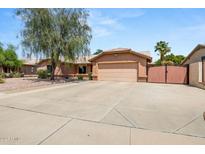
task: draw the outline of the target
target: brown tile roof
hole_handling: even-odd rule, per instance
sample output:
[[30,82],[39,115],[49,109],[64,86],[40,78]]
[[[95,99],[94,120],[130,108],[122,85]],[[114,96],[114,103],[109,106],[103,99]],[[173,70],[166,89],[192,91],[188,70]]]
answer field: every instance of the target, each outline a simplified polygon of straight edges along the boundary
[[147,59],[151,62],[152,61],[152,57],[147,54],[146,54],[142,52],[138,52],[131,50],[133,49],[127,48],[113,48],[115,49],[106,50],[97,55],[89,60],[90,61],[92,61],[101,56],[104,54],[111,53],[119,53],[128,52],[136,55]]
[[[80,64],[84,64],[91,63],[89,60],[89,59],[94,57],[95,56],[97,55],[91,55],[89,56],[82,56],[75,59],[77,60],[73,61],[69,60],[65,60],[64,58],[60,58],[61,63],[62,62],[69,63]],[[39,62],[39,63],[50,60],[50,58],[46,58],[48,59],[41,59]]]
[[[87,56],[78,57],[74,62],[70,61],[65,61],[65,62],[70,63],[79,64],[83,64],[92,63],[90,62],[103,54],[108,53],[116,53],[129,52],[144,58],[146,58],[151,61],[152,59],[150,55],[147,51],[141,52],[136,52],[131,50],[133,49],[127,48],[113,48],[115,49],[106,50],[101,53],[97,55],[93,55]],[[50,59],[41,59],[39,62],[39,63],[45,61]],[[62,57],[61,60],[63,63],[64,61],[64,60]]]
[[24,65],[35,65],[39,62],[38,61],[37,59],[22,59]]
[[102,52],[108,52],[121,51],[131,51],[131,49],[129,48],[113,48],[115,49],[106,50]]
[[90,59],[96,56],[97,55],[89,55],[91,56],[86,56],[78,57],[74,62],[74,63],[79,64],[81,64],[90,63],[89,59]]

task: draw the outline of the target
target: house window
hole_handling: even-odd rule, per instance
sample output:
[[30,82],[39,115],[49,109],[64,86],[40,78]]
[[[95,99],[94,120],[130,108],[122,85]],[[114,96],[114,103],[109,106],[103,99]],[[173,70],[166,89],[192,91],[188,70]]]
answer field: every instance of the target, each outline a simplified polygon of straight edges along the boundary
[[52,73],[52,66],[51,65],[47,65],[47,69],[48,73]]
[[86,66],[79,66],[79,74],[86,74]]

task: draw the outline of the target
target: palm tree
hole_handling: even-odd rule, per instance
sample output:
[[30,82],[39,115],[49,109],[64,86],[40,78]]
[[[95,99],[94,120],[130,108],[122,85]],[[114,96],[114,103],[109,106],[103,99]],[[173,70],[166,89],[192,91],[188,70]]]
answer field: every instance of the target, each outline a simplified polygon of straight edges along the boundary
[[161,65],[165,59],[165,55],[171,51],[171,49],[168,45],[168,42],[162,41],[158,42],[157,43],[155,46],[155,52],[160,52],[158,54],[160,55],[160,59]]

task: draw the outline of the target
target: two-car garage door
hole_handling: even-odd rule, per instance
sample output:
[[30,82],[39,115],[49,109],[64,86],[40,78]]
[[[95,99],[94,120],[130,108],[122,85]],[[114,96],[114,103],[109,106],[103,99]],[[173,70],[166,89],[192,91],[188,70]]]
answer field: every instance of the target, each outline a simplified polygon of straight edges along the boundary
[[137,64],[136,62],[134,63],[102,63],[98,64],[98,80],[113,81],[125,81],[136,82],[137,80]]

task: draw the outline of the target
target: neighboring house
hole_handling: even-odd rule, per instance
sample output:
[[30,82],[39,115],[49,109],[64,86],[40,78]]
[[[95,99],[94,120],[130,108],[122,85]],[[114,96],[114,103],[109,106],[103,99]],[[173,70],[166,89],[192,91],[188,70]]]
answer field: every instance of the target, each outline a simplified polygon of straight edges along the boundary
[[26,60],[22,60],[24,61],[23,64],[22,69],[21,67],[21,72],[25,74],[23,75],[35,75],[37,71],[37,61],[32,59],[24,59]]
[[[85,77],[88,77],[88,73],[92,72],[92,63],[87,60],[91,58],[94,56],[85,56],[83,57],[79,57],[76,61],[72,62],[63,62],[63,60],[61,60],[62,62],[56,67],[55,74],[56,76],[60,76],[67,77],[67,76],[71,77],[75,77],[79,75],[81,75]],[[37,70],[43,69],[44,70],[49,70],[47,71],[52,72],[52,69],[50,59],[42,59],[44,60],[40,60],[39,64],[38,62]]]
[[139,81],[146,82],[147,80],[147,69],[148,63],[152,62],[152,58],[148,55],[144,53],[139,53],[127,48],[118,48],[106,51],[105,51],[92,58],[89,60],[92,64],[93,75],[97,77],[97,80],[118,81],[126,81],[141,82]]
[[[56,76],[69,76],[74,77],[78,75],[82,75],[87,78],[88,74],[88,73],[92,72],[93,78],[99,80],[122,81],[134,81],[134,82],[138,81],[142,81],[146,82],[147,80],[147,66],[152,60],[152,59],[148,54],[147,52],[139,53],[127,48],[117,48],[112,50],[104,51],[97,55],[91,56],[87,56],[78,58],[76,61],[72,62],[66,62],[68,63],[63,62],[56,68],[55,73]],[[41,60],[38,64],[37,69],[46,69],[52,72],[52,68],[50,63],[50,59],[43,59],[45,60]]]
[[201,44],[200,44],[196,46],[187,57],[182,63],[182,65],[187,66],[188,66],[189,70],[189,84],[197,87],[204,88],[205,88],[205,45]]

